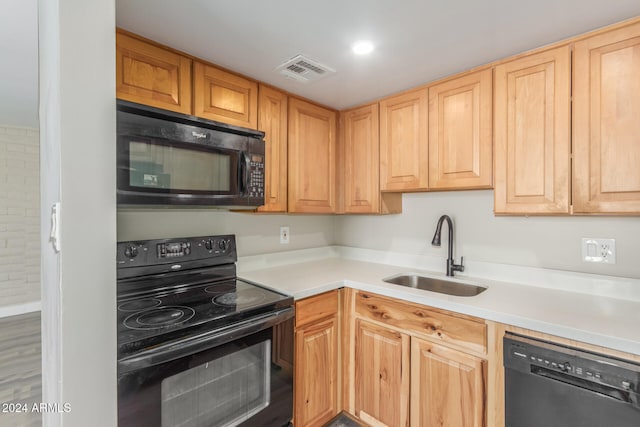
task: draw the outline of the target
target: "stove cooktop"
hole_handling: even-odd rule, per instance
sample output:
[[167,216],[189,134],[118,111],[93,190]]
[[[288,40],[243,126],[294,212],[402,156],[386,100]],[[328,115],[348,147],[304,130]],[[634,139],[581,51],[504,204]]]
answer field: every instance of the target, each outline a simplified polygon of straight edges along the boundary
[[233,279],[215,283],[207,283],[153,292],[118,299],[118,357],[120,358],[139,350],[194,334],[224,326],[264,313],[292,305],[294,301],[291,297],[239,279]]

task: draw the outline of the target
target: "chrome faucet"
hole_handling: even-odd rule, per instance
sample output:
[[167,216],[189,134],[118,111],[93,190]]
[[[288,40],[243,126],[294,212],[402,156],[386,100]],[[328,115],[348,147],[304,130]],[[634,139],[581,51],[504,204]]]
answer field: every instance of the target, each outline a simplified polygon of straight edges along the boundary
[[447,215],[443,215],[438,219],[436,230],[432,241],[432,245],[439,247],[441,246],[441,231],[442,225],[444,220],[446,220],[448,225],[448,254],[446,270],[446,276],[454,276],[454,272],[457,271],[461,272],[464,271],[464,259],[462,256],[460,265],[454,263],[453,252],[453,224],[451,218]]

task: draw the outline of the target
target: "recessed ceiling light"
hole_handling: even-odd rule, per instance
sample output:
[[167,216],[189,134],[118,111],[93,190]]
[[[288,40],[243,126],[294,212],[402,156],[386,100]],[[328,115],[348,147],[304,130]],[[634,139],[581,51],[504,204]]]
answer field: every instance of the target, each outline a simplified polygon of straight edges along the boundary
[[359,55],[363,55],[371,53],[374,49],[373,43],[370,41],[364,40],[362,40],[355,43],[354,44],[352,48],[354,53],[358,54]]

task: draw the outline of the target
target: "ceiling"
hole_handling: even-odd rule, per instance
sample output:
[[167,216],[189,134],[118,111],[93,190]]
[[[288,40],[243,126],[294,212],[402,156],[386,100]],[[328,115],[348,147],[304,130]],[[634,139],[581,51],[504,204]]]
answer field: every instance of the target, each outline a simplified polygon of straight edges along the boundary
[[[256,79],[338,109],[353,106],[498,59],[547,44],[609,24],[640,15],[640,2],[636,0],[547,0],[525,1],[503,0],[326,0],[313,2],[297,0],[116,0],[117,26]],[[0,79],[0,123],[37,127],[37,0],[3,0],[3,9],[12,12],[0,14],[0,53],[3,63]],[[334,69],[335,73],[309,83],[299,83],[274,71],[277,66],[299,53]],[[350,47],[358,39],[370,39],[377,47],[369,56],[355,56]]]

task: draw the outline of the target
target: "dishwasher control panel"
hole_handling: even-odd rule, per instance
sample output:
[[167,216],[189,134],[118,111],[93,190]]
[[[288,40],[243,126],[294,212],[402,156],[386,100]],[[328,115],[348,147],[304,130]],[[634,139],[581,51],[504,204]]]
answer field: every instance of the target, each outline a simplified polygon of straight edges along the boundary
[[595,353],[588,352],[578,349],[514,334],[507,334],[504,339],[504,366],[560,381],[568,376],[608,386],[624,391],[640,392],[640,365],[630,362]]

